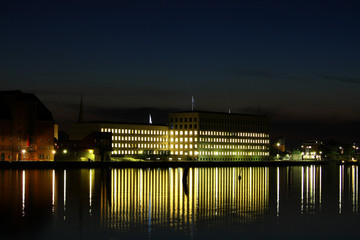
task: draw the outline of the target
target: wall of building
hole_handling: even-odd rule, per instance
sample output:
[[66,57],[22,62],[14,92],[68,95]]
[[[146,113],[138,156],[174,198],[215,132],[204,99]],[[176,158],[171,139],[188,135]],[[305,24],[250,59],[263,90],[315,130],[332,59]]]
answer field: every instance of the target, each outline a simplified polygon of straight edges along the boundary
[[4,161],[16,161],[20,160],[39,161],[46,160],[51,162],[54,158],[54,121],[51,113],[34,94],[27,93],[23,93],[20,91],[7,91],[3,92],[0,92],[0,105],[5,113],[1,114],[0,137],[0,159]]

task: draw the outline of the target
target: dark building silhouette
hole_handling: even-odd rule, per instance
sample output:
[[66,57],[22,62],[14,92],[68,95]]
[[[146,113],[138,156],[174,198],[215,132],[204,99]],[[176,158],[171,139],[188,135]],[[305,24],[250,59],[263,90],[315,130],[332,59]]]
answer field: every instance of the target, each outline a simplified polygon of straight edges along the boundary
[[52,114],[46,106],[32,93],[24,93],[20,91],[0,91],[0,161],[7,161],[30,160],[48,161],[54,159],[54,120]]
[[112,133],[99,132],[93,131],[85,137],[79,140],[67,140],[59,141],[57,147],[57,153],[55,157],[55,161],[110,161],[111,157],[112,145]]

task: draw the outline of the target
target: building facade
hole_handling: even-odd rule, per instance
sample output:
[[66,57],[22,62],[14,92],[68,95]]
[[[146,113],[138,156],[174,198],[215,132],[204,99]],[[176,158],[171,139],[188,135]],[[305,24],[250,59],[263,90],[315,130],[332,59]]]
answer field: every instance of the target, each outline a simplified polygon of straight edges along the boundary
[[34,94],[28,93],[24,93],[20,91],[2,91],[0,94],[0,106],[1,110],[0,117],[0,161],[7,161],[31,160],[42,161],[50,161],[54,160],[54,120],[51,113],[46,107]]
[[269,128],[270,121],[268,117],[255,115],[233,114],[209,112],[192,111],[190,112],[178,112],[169,114],[169,125],[138,124],[120,123],[88,122],[80,122],[74,124],[70,133],[70,139],[75,140],[81,139],[86,136],[89,132],[94,131],[106,132],[112,134],[112,154],[113,158],[123,158],[130,157],[140,159],[184,160],[199,161],[238,161],[269,160]]
[[142,124],[118,123],[90,122],[81,122],[77,123],[74,123],[70,132],[70,139],[75,140],[83,138],[89,131],[97,131],[111,133],[112,135],[112,155],[114,158],[118,157],[149,158],[153,158],[156,156],[165,156],[170,154],[168,147],[168,126],[164,125]]
[[270,121],[268,117],[255,115],[236,114],[194,111],[196,112],[181,112],[169,114],[169,146],[170,152],[176,159],[181,160],[183,159],[205,161],[235,161],[258,160],[269,160],[269,143]]

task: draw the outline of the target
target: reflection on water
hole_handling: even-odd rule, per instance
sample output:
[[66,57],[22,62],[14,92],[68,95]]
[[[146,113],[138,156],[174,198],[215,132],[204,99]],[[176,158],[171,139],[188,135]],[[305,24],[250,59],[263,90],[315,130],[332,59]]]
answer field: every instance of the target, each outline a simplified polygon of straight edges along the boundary
[[[181,229],[194,222],[231,214],[237,215],[240,222],[249,222],[262,216],[268,209],[269,200],[268,168],[248,168],[244,169],[236,168],[190,168],[185,179],[184,169],[177,169],[112,169],[111,174],[111,183],[108,187],[104,187],[105,191],[101,206],[102,221],[106,227],[111,228],[125,230],[132,224],[147,225],[150,232],[152,225],[168,225],[176,229]],[[184,189],[188,189],[188,194]]]
[[[359,187],[358,170],[358,166],[352,166],[346,167],[343,165],[339,167],[339,185],[338,204],[338,208],[339,214],[342,214],[344,206],[344,201],[347,200],[350,202],[350,206],[351,210],[354,215],[358,215],[358,207],[359,203],[358,198],[359,192],[358,194]],[[344,195],[348,192],[348,196]]]
[[306,166],[302,167],[288,167],[198,168],[140,169],[135,168],[119,169],[44,170],[0,170],[0,191],[1,231],[6,234],[17,233],[17,228],[39,232],[49,229],[82,233],[95,232],[101,233],[108,232],[127,233],[156,239],[163,230],[184,233],[191,239],[197,234],[212,229],[237,226],[244,224],[274,223],[279,224],[301,218],[301,216],[319,216],[323,214],[358,215],[359,191],[358,166],[344,166],[334,167],[334,171],[325,166]]

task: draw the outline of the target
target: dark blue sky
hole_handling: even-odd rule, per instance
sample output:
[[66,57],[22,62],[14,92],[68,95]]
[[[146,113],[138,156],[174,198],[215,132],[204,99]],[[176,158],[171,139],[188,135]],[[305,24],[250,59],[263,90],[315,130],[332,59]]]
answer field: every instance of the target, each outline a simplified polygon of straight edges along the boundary
[[52,111],[57,121],[63,123],[76,120],[80,95],[83,93],[87,120],[147,120],[147,112],[154,112],[153,120],[163,121],[167,111],[191,109],[191,95],[195,96],[197,108],[205,110],[241,112],[256,113],[260,104],[260,112],[268,114],[273,120],[274,136],[281,135],[294,139],[321,138],[333,138],[345,141],[359,140],[360,126],[360,30],[360,3],[355,1],[186,1],[132,1],[73,1],[10,1],[0,3],[0,77],[3,90],[17,89],[36,93]]

